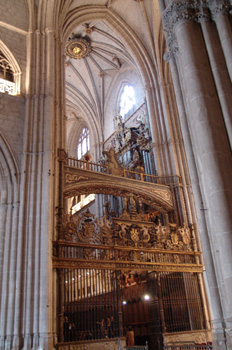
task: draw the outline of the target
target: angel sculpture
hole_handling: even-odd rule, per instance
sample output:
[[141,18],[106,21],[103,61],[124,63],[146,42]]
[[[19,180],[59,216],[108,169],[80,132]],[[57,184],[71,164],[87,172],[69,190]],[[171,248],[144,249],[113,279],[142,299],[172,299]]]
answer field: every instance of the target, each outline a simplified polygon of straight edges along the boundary
[[110,173],[113,175],[119,176],[123,176],[124,172],[124,170],[119,163],[115,153],[113,149],[112,148],[108,151],[103,151],[102,153],[107,156],[107,164],[109,168]]

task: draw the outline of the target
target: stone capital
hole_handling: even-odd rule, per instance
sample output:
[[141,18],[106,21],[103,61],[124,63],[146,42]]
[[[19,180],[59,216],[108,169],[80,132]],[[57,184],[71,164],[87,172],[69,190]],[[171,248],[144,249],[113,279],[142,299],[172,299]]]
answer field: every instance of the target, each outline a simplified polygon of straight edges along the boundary
[[232,8],[232,6],[225,1],[211,1],[209,2],[209,6],[211,13],[212,19],[215,21],[217,18],[218,17],[222,15],[228,15]]
[[195,21],[199,23],[206,22],[204,21],[209,21],[211,18],[210,13],[208,8],[200,8],[198,12],[196,12],[195,17]]
[[178,45],[176,37],[174,33],[170,33],[168,37],[167,38],[167,51],[164,55],[164,59],[167,63],[169,61],[176,56],[177,53],[178,55],[179,48],[178,50]]
[[163,13],[163,19],[164,31],[168,32],[172,32],[176,25],[181,24],[179,23],[187,22],[193,20],[195,14],[194,12],[194,8],[193,3],[181,0],[177,2],[173,2],[167,7]]
[[164,30],[167,34],[166,37],[167,47],[167,51],[164,56],[164,61],[170,61],[170,59],[174,58],[178,52],[178,45],[175,34],[175,27],[179,24],[195,20],[195,10],[193,2],[188,2],[184,0],[181,0],[177,2],[172,2],[166,9],[163,13],[163,22]]
[[196,0],[181,0],[177,1],[172,1],[167,7],[163,13],[163,22],[164,30],[166,33],[167,51],[164,56],[164,61],[169,61],[176,56],[179,50],[177,40],[175,34],[175,28],[179,25],[188,22],[200,23],[208,21],[212,18],[215,19],[218,15],[228,13],[231,9],[231,5],[225,0],[206,0],[203,2]]
[[173,32],[176,26],[182,23],[191,21],[199,23],[203,21],[208,20],[212,17],[214,21],[219,15],[224,15],[229,13],[231,11],[232,7],[228,0],[205,0],[204,2],[200,2],[197,0],[192,0],[188,1],[184,0],[180,0],[175,2],[173,0],[170,4],[165,10],[162,15],[163,19],[164,31],[169,33]]

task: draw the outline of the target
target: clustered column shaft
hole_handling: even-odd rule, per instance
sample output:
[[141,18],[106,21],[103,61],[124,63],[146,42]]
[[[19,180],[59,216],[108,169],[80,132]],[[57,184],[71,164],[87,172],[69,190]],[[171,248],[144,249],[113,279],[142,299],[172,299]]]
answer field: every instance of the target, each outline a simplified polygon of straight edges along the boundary
[[[182,118],[186,117],[188,128],[190,133],[203,202],[203,209],[206,214],[207,227],[216,275],[217,284],[212,284],[212,279],[208,275],[210,296],[213,318],[213,324],[215,336],[214,349],[230,349],[231,339],[231,323],[232,305],[229,301],[232,281],[232,273],[231,269],[232,259],[231,243],[232,223],[231,219],[232,205],[230,200],[232,189],[230,178],[232,173],[232,162],[230,145],[231,135],[231,102],[227,94],[231,89],[230,75],[231,71],[231,37],[232,33],[229,21],[229,12],[230,6],[225,2],[211,2],[202,4],[195,2],[180,2],[170,3],[163,13],[164,28],[167,33],[167,44],[168,48],[167,59],[176,61],[186,114],[182,113]],[[216,23],[207,22],[212,18]]]

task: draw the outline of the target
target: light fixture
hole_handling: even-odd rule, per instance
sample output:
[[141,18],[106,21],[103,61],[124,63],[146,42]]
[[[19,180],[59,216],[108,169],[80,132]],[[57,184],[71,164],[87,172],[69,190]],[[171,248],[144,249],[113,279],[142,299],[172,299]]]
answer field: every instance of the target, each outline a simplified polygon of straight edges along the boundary
[[150,298],[151,297],[147,294],[145,294],[144,297],[145,300],[149,300]]
[[124,299],[122,302],[123,305],[126,305],[127,303]]

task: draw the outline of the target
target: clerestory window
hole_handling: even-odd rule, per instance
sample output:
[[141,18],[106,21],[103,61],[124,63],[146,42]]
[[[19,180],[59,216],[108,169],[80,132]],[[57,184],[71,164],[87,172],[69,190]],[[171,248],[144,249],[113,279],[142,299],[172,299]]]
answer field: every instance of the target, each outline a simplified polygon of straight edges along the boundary
[[90,150],[90,146],[89,131],[87,127],[83,128],[81,135],[78,142],[77,151],[77,158],[80,159]]
[[136,104],[135,96],[134,95],[134,91],[133,87],[127,84],[125,86],[124,84],[123,90],[120,97],[119,108],[119,113],[122,117],[124,120],[127,115],[128,117],[129,112],[132,113]]
[[4,55],[3,55],[1,51],[0,52],[0,92],[4,93],[6,92],[10,94],[15,94],[15,88],[14,77],[14,73],[10,64]]

